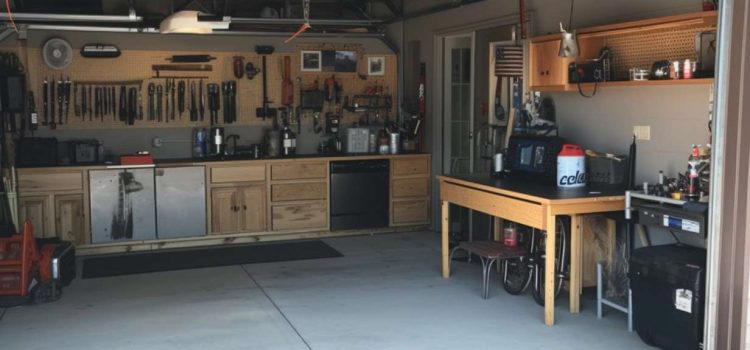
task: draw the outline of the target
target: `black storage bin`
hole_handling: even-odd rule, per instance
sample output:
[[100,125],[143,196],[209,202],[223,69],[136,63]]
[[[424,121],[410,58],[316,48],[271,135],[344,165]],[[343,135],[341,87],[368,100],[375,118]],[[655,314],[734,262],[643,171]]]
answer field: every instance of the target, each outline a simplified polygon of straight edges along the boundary
[[666,245],[636,249],[631,253],[629,273],[632,295],[635,329],[642,340],[650,345],[667,350],[694,350],[702,348],[704,315],[706,251],[703,249],[679,245]]

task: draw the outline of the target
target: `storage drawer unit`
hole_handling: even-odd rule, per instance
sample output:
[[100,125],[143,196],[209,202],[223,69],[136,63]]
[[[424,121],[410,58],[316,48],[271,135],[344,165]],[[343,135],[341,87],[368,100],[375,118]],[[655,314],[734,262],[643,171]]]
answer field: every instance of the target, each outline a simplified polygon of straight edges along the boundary
[[394,179],[392,182],[392,195],[394,198],[415,197],[426,197],[429,193],[429,189],[428,187],[429,183],[428,178],[406,178],[402,179]]
[[422,157],[406,158],[393,159],[391,162],[392,174],[394,176],[399,176],[422,175],[429,176],[430,167],[429,164],[429,159],[423,156]]
[[223,183],[246,182],[265,181],[266,175],[265,165],[261,164],[262,165],[229,165],[215,166],[210,168],[211,183]]
[[293,180],[316,179],[326,178],[327,174],[327,164],[319,162],[313,163],[297,163],[292,162],[288,163],[281,163],[271,164],[271,180]]
[[272,207],[273,230],[284,230],[311,229],[315,228],[322,229],[326,228],[328,224],[328,213],[326,203],[322,201],[309,203],[299,204],[277,205]]
[[275,184],[271,186],[271,193],[272,201],[276,202],[281,201],[317,200],[327,199],[327,184],[324,182],[312,182],[310,183],[291,183]]
[[428,223],[429,215],[429,201],[426,199],[414,200],[396,201],[392,203],[392,222],[397,225],[402,224],[424,224]]
[[70,171],[63,171],[51,173],[25,173],[19,169],[19,182],[18,184],[20,192],[60,191],[75,190],[83,190],[83,178],[82,171],[78,170]]

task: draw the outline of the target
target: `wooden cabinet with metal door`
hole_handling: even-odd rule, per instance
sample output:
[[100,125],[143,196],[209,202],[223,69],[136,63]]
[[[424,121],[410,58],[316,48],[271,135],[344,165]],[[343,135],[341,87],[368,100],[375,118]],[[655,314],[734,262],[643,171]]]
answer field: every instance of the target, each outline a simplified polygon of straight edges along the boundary
[[532,90],[539,88],[550,90],[560,89],[561,91],[565,89],[568,83],[568,75],[567,70],[568,64],[573,60],[559,57],[558,54],[560,44],[560,40],[552,40],[548,41],[531,42],[529,46],[529,69],[528,73],[529,79],[529,86]]
[[266,203],[265,188],[261,185],[250,185],[246,186],[215,188],[211,189],[211,234],[223,234],[245,232],[256,232],[265,230]]

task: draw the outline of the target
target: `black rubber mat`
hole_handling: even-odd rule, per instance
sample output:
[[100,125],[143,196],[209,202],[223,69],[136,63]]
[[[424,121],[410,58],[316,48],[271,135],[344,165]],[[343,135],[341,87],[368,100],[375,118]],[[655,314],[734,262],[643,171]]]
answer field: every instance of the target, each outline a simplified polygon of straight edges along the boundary
[[191,250],[166,251],[143,253],[134,253],[123,255],[86,258],[83,262],[82,279],[93,278],[197,268],[271,262],[326,258],[339,257],[343,256],[340,252],[321,241],[302,241],[298,242],[275,243],[195,249]]

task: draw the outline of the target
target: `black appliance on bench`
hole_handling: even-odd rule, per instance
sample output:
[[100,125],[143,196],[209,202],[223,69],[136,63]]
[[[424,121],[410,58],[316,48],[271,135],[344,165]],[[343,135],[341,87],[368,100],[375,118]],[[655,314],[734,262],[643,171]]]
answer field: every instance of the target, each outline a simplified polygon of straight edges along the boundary
[[335,161],[330,163],[330,227],[332,231],[341,230],[388,227],[389,207],[388,201],[389,195],[389,160],[357,160],[355,161]]

